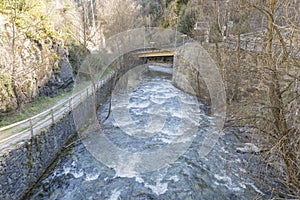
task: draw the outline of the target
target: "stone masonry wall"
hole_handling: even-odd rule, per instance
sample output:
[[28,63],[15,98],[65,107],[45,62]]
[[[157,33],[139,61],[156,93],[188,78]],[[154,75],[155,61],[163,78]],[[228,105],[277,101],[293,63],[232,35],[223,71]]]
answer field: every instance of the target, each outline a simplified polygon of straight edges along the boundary
[[[93,97],[91,96],[80,104],[72,111],[67,114],[51,126],[42,131],[38,134],[34,135],[30,140],[23,141],[8,149],[0,152],[0,200],[12,200],[25,199],[26,195],[39,179],[46,170],[57,157],[64,146],[76,133],[76,128],[73,116],[74,112],[78,112],[79,109],[87,113],[87,108],[93,108],[89,105]],[[114,82],[114,78],[111,78],[104,83],[96,92],[97,108],[101,107],[110,94]],[[142,64],[146,61],[130,56],[125,56],[125,62],[120,64],[121,68],[118,69],[120,75],[124,73],[128,70],[138,65]]]
[[187,61],[177,54],[175,57],[174,55],[173,72],[172,81],[175,86],[184,91],[190,94],[197,96],[205,105],[208,112],[211,104],[211,101],[208,89],[204,80],[202,76],[197,69],[193,66]]
[[42,131],[29,140],[20,143],[12,150],[1,152],[0,159],[0,199],[7,200],[13,200],[20,199],[40,177],[44,171],[51,163],[57,154],[68,140],[75,132],[75,128],[73,120],[72,114],[71,112],[47,129]]
[[[13,200],[22,199],[23,197],[39,179],[44,172],[59,154],[64,145],[72,138],[76,132],[76,129],[73,117],[73,111],[71,111],[58,121],[47,129],[43,130],[28,141],[22,141],[14,147],[9,149],[10,150],[0,152],[0,200]],[[110,92],[113,80],[111,79],[106,82],[97,92],[97,104],[99,105],[103,104],[107,96]],[[82,102],[76,109],[86,106],[86,102]]]

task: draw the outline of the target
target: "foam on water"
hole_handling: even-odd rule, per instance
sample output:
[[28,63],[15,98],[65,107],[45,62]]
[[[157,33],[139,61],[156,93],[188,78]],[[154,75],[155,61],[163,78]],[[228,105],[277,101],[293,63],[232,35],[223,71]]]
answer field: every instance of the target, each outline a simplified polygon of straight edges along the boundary
[[[228,198],[232,194],[244,195],[250,190],[262,194],[260,190],[252,183],[242,177],[247,171],[242,167],[237,165],[244,161],[235,157],[228,161],[227,155],[231,150],[227,147],[220,147],[221,143],[217,144],[216,151],[211,151],[208,157],[199,158],[197,154],[203,138],[209,134],[217,135],[217,129],[211,128],[214,123],[214,117],[209,117],[200,109],[203,105],[190,95],[183,92],[174,87],[169,80],[162,78],[146,78],[146,81],[141,81],[135,88],[131,88],[128,94],[114,93],[112,108],[112,114],[102,127],[105,136],[122,151],[123,155],[115,153],[118,151],[107,151],[99,150],[98,154],[104,155],[108,159],[114,159],[109,165],[100,160],[101,164],[88,153],[80,144],[75,146],[76,153],[68,157],[55,171],[52,175],[46,178],[46,186],[41,186],[44,191],[43,197],[53,199],[108,199],[112,200],[123,199],[129,199],[133,196],[137,199],[151,198],[156,195],[158,199],[175,199],[180,196],[182,200],[191,198],[198,199],[217,199],[222,192]],[[173,143],[174,147],[156,154],[156,150],[161,149],[166,146],[172,146]],[[226,167],[237,170],[228,174],[225,168],[226,161]],[[169,163],[164,162],[174,155],[176,158]],[[151,166],[162,166],[151,171]],[[150,159],[145,159],[148,153],[152,155]],[[201,185],[208,187],[202,191]],[[149,167],[149,171],[141,171],[146,168]],[[243,200],[249,199],[247,195]],[[137,84],[133,82],[131,86]]]
[[69,174],[72,174],[75,178],[79,178],[82,177],[84,175],[84,171],[81,169],[78,171],[74,171]]
[[150,103],[150,102],[145,100],[143,101],[139,101],[141,102],[136,101],[128,104],[127,108],[145,108],[149,107]]
[[164,67],[152,65],[148,65],[150,66],[148,68],[153,71],[163,72],[164,73],[172,74],[173,72],[173,68],[168,67]]
[[180,180],[177,175],[174,175],[170,177],[169,180],[173,180],[174,182],[178,182]]
[[110,200],[118,200],[121,194],[121,191],[117,189],[116,189],[114,190],[113,190],[111,195],[109,199]]
[[90,174],[86,174],[85,182],[86,181],[91,181],[95,180],[99,177],[100,173],[92,173]]
[[235,183],[233,182],[231,177],[227,176],[228,175],[221,176],[217,174],[214,175],[214,177],[219,181],[215,182],[218,185],[223,185],[229,189],[230,190],[236,192],[240,191],[244,189],[245,189],[245,185],[241,183]]
[[153,193],[158,194],[156,195],[160,195],[166,193],[168,190],[168,183],[155,182],[157,183],[155,185],[151,185],[146,183],[145,186],[151,189]]
[[262,195],[266,195],[264,193],[257,188],[254,184],[255,183],[249,182],[251,183],[245,183],[251,186],[256,192]]

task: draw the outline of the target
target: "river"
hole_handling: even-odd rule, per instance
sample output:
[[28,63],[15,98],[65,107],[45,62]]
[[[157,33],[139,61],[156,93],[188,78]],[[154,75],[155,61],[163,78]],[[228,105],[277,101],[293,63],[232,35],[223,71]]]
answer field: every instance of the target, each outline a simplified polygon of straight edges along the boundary
[[[128,94],[123,98],[121,93],[114,93],[113,98],[112,114],[102,125],[102,132],[111,143],[127,154],[121,156],[100,147],[101,156],[97,157],[84,142],[77,137],[73,145],[69,145],[31,191],[28,199],[59,199],[63,200],[96,199],[107,199],[111,200],[126,199],[138,200],[163,199],[193,200],[204,199],[250,199],[262,194],[259,188],[248,175],[247,168],[247,162],[241,154],[236,153],[236,147],[240,142],[231,129],[223,131],[220,138],[209,154],[203,158],[199,156],[199,150],[206,135],[213,131],[211,125],[212,117],[205,114],[203,104],[190,95],[183,92],[172,85],[170,71],[157,68],[160,73],[156,71],[155,66],[151,70],[143,68],[134,80],[128,83],[130,87]],[[97,113],[100,121],[106,116],[109,105],[108,100],[102,110]],[[143,166],[137,167],[135,157],[123,157],[130,154],[139,156]],[[152,156],[152,160],[146,159],[147,155],[140,152],[145,152]],[[165,147],[173,143],[175,149]]]

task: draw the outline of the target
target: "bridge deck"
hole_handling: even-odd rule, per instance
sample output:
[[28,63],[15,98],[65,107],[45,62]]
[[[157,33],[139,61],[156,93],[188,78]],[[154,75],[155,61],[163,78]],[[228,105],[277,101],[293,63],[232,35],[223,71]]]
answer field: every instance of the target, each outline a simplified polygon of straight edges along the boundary
[[145,57],[161,57],[174,56],[174,52],[168,51],[144,51],[146,52],[141,52],[137,53],[138,57],[142,58]]

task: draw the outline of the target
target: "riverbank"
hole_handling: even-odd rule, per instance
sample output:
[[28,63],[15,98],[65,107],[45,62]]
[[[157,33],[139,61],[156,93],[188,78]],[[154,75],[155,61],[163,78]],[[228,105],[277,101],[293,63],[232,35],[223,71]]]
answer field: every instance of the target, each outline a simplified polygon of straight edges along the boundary
[[[51,169],[43,177],[30,194],[29,199],[94,199],[98,198],[103,199],[196,199],[250,199],[255,197],[266,198],[270,197],[264,193],[256,182],[249,177],[248,161],[243,155],[236,152],[236,147],[242,144],[237,136],[236,129],[226,129],[210,153],[202,159],[199,155],[199,150],[205,137],[210,135],[210,124],[212,119],[201,109],[200,116],[200,127],[196,131],[188,148],[173,162],[156,170],[137,173],[132,173],[135,168],[131,168],[140,161],[128,159],[129,163],[122,168],[117,168],[123,165],[114,165],[108,166],[104,164],[107,160],[100,162],[94,157],[95,155],[83,140],[66,149]],[[152,105],[147,103],[148,95],[152,102],[160,103],[161,110],[168,108],[171,113],[163,132],[147,137],[138,138],[123,132],[126,128],[130,128],[134,133],[139,134],[138,130],[133,131],[135,127],[129,124],[121,129],[116,124],[116,112],[112,114],[101,126],[107,138],[115,145],[128,152],[137,153],[146,151],[150,153],[172,142],[177,125],[181,123],[179,119],[170,117],[178,116],[176,109],[180,104],[176,103],[176,98],[169,96],[175,92],[165,88],[168,83],[155,78],[149,82],[142,83],[132,94],[129,104],[119,105],[117,110],[123,110],[122,106],[129,109],[133,120],[138,120],[140,124],[149,123],[144,114]],[[113,150],[109,153],[100,149],[106,159],[114,159],[118,163],[118,157]],[[104,106],[103,110],[98,113],[99,120],[106,116],[109,105],[109,99]],[[155,163],[160,163],[162,154],[154,154]],[[93,141],[100,136],[96,133],[91,133]],[[145,169],[149,163],[145,162],[142,169]],[[184,102],[188,103],[187,99],[189,95],[184,97]],[[159,93],[159,91],[169,91],[169,93]],[[191,115],[182,113],[181,117]],[[160,96],[152,96],[157,93]],[[156,109],[156,114],[161,114],[159,113]],[[166,100],[171,101],[167,104]]]

